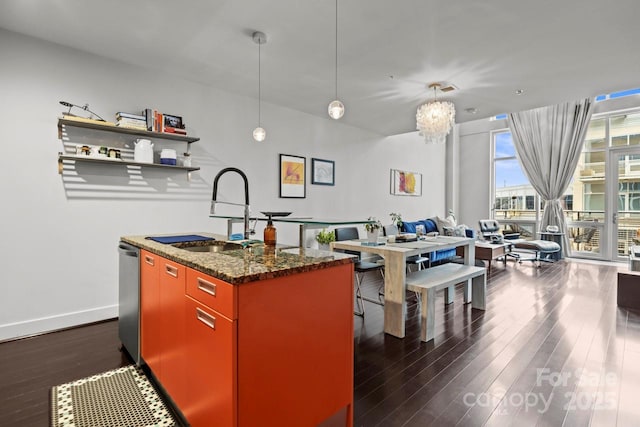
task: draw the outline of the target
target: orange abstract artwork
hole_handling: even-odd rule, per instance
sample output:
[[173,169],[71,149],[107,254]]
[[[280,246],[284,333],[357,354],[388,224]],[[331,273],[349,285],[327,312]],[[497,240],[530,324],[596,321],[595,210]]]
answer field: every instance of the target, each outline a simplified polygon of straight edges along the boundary
[[281,174],[282,172],[281,181],[283,184],[304,185],[304,180],[305,176],[304,171],[304,165],[300,163],[296,162],[285,161],[282,163]]
[[422,177],[420,173],[397,170],[391,170],[391,194],[400,195],[421,196],[422,192]]

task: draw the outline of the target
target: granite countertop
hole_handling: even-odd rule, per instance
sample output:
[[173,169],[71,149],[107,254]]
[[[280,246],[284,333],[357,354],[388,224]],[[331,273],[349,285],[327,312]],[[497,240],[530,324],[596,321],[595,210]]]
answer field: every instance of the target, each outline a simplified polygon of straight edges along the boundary
[[[277,247],[268,247],[261,244],[250,246],[244,249],[235,249],[222,252],[194,252],[176,247],[185,244],[162,244],[147,238],[151,236],[122,236],[120,240],[161,256],[232,284],[239,284],[291,275],[339,265],[352,263],[354,259],[351,255],[335,252],[307,248]],[[225,241],[227,236],[197,232],[195,233],[178,233],[162,235],[167,236],[187,234],[193,234],[214,238],[218,241]],[[195,246],[211,244],[205,241],[189,243]]]

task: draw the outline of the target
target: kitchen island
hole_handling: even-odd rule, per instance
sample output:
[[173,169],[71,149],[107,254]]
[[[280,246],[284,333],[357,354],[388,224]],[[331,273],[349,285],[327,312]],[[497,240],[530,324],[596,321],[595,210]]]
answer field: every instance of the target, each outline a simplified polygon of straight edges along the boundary
[[260,245],[244,248],[221,242],[226,237],[197,232],[219,240],[170,244],[159,243],[142,236],[125,236],[120,240],[140,248],[140,304],[141,356],[156,380],[192,426],[227,426],[352,425],[353,389],[353,261],[348,255],[304,248],[271,248]]

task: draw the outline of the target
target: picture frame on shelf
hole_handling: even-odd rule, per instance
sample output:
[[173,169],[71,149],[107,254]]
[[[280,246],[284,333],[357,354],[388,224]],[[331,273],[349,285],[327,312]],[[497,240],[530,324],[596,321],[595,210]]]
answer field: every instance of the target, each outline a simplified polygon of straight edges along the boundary
[[391,169],[390,189],[391,195],[408,196],[422,196],[422,174],[420,173],[395,169]]
[[179,116],[171,115],[167,114],[163,114],[164,126],[166,128],[184,129],[183,117]]
[[279,157],[280,161],[279,174],[279,198],[306,198],[306,157],[284,154],[280,154]]
[[335,186],[335,162],[330,160],[320,159],[316,158],[312,158],[312,170],[311,175],[312,181],[311,183],[316,185],[320,185]]

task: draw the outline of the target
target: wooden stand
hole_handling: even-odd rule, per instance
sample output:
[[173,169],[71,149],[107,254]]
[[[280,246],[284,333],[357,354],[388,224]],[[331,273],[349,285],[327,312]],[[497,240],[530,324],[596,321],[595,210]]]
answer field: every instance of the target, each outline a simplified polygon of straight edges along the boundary
[[617,295],[617,306],[640,311],[640,272],[618,272]]

